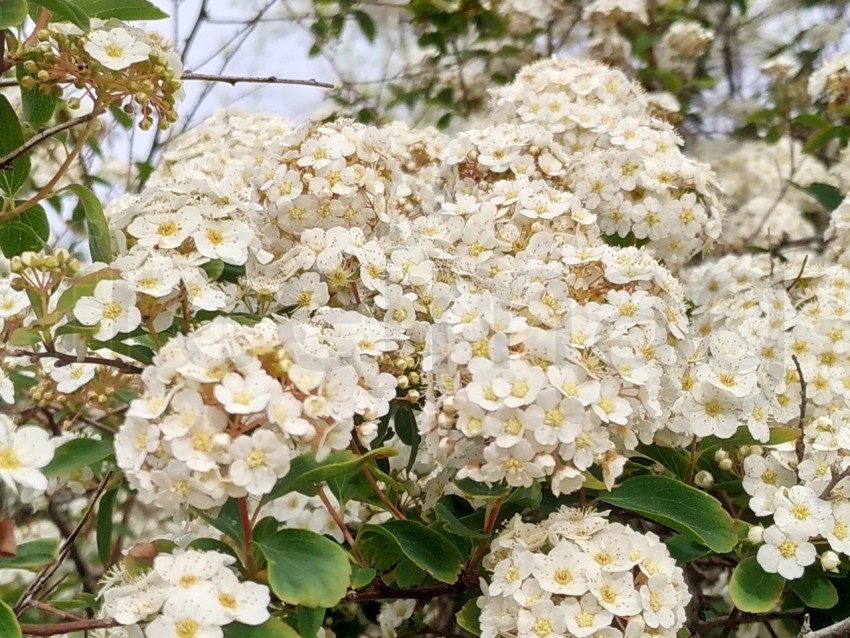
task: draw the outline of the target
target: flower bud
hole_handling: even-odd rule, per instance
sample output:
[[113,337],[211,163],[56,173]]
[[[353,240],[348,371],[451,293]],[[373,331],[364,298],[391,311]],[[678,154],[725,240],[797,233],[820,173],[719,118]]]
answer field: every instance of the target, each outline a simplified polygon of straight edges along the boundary
[[747,537],[749,542],[753,544],[759,544],[763,542],[764,528],[757,525],[752,527],[748,530]]
[[407,394],[407,400],[412,403],[418,403],[421,396],[419,392],[414,389],[410,389]]
[[715,460],[719,463],[725,459],[729,456],[727,451],[726,450],[721,448],[716,451],[714,456]]
[[821,567],[826,571],[837,573],[840,562],[840,557],[835,552],[827,550],[823,553],[820,558]]
[[699,487],[706,489],[712,487],[714,483],[714,478],[710,472],[703,470],[698,472],[694,478],[694,483]]
[[732,459],[728,458],[723,458],[719,463],[719,467],[721,470],[728,471],[732,469],[734,465]]

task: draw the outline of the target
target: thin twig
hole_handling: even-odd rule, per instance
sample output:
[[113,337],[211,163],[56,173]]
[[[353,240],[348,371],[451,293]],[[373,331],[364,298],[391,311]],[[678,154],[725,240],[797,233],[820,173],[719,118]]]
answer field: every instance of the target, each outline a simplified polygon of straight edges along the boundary
[[345,595],[345,600],[353,601],[399,599],[431,600],[440,596],[458,594],[479,586],[478,576],[473,573],[462,573],[455,584],[440,584],[428,587],[418,587],[407,589],[399,589],[387,587],[380,579],[376,579],[366,590],[351,590]]
[[799,360],[795,354],[790,356],[795,365],[801,390],[800,413],[798,426],[800,430],[800,434],[795,446],[796,454],[798,461],[798,465],[803,462],[805,450],[804,432],[805,424],[807,396],[806,395],[806,383]]
[[[75,540],[89,520],[100,497],[104,492],[113,472],[106,472],[91,499],[88,507],[79,521],[64,540],[59,550],[57,557],[46,566],[41,571],[24,591],[15,606],[14,611],[19,616],[31,603],[47,581],[58,569],[68,555]],[[66,629],[55,633],[64,633],[84,629],[84,627],[72,629]],[[41,633],[30,631],[23,631],[34,635],[53,635],[53,633]]]
[[805,255],[801,264],[800,270],[794,280],[786,287],[786,291],[790,292],[799,282],[802,279],[809,255]]
[[32,359],[53,358],[57,359],[56,367],[62,367],[76,363],[88,363],[102,365],[114,368],[128,374],[141,374],[144,370],[144,368],[130,364],[118,359],[110,359],[92,356],[87,356],[80,359],[74,355],[60,352],[53,350],[45,352],[35,352],[24,350],[16,350],[15,356],[26,356]]
[[86,123],[96,118],[105,112],[105,109],[100,109],[43,130],[30,138],[22,145],[0,158],[0,170],[4,169],[10,165],[15,159],[24,154],[43,141],[55,135],[71,128],[77,125]]
[[846,477],[850,476],[850,467],[842,470],[839,463],[835,461],[830,468],[831,477],[830,480],[821,493],[820,498],[824,500],[830,500],[834,498],[831,493],[834,488]]
[[329,514],[343,535],[344,538],[351,548],[361,566],[365,567],[367,562],[357,546],[354,539],[341,516],[333,506],[326,493],[324,487],[320,487],[318,495]]
[[307,86],[321,88],[333,89],[336,88],[335,84],[318,81],[314,79],[299,79],[283,78],[275,76],[266,76],[262,77],[254,76],[241,76],[197,73],[187,72],[182,74],[180,80],[194,80],[225,83],[232,85],[239,83],[254,83],[277,84]]
[[21,623],[20,627],[23,635],[36,636],[50,636],[74,632],[85,631],[103,628],[111,628],[120,626],[120,623],[112,619],[97,618],[51,624],[37,624]]
[[798,636],[800,638],[846,638],[850,633],[850,617],[843,620],[818,630],[812,631],[806,621]]

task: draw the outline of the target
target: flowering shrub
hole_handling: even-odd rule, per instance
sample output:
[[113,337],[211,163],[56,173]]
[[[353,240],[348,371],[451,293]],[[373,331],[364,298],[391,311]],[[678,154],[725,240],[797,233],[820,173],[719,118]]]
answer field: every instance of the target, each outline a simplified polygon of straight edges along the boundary
[[[165,17],[148,0],[9,0],[0,7],[0,72],[15,70],[0,105],[0,635],[118,638],[398,638],[429,635],[525,638],[800,635],[817,638],[845,635],[850,528],[850,261],[847,53],[824,50],[833,26],[803,30],[772,52],[758,48],[771,21],[833,11],[833,3],[756,12],[743,3],[651,3],[640,1],[458,3],[280,3],[285,21],[309,25],[316,53],[336,64],[346,23],[355,24],[368,41],[399,52],[399,78],[371,90],[349,78],[329,92],[335,114],[304,122],[229,108],[159,145],[181,114],[184,82],[247,79],[187,73],[173,44],[126,21]],[[119,180],[102,150],[119,126],[159,130],[149,158]]]

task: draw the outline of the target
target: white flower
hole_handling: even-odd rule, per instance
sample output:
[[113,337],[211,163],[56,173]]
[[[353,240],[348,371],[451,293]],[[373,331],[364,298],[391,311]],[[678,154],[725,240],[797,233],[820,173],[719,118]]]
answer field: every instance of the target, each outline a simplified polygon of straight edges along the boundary
[[568,541],[561,541],[554,549],[547,554],[539,554],[535,555],[533,574],[543,590],[554,594],[567,595],[581,595],[588,591],[588,585],[585,576],[584,561],[579,560],[580,557],[586,558],[575,544]]
[[49,434],[44,430],[36,426],[16,427],[13,421],[0,413],[0,479],[12,492],[17,493],[17,485],[43,493],[48,487],[46,476],[39,470],[50,462],[54,454],[54,447],[51,443]]
[[97,30],[89,33],[83,48],[96,60],[108,68],[114,70],[122,70],[135,63],[146,61],[151,52],[151,47],[147,44],[138,40],[128,31],[122,28],[113,28],[109,30]]
[[233,459],[229,472],[230,480],[236,485],[244,488],[250,495],[257,496],[271,492],[277,479],[288,473],[290,462],[290,449],[279,436],[268,430],[257,429],[251,436],[242,435],[235,440],[229,450]]
[[78,363],[74,362],[66,365],[54,365],[48,368],[48,374],[57,384],[56,388],[59,392],[66,393],[73,393],[92,379],[99,365],[87,363]]
[[520,609],[517,621],[517,636],[523,638],[563,638],[566,632],[566,621],[563,613],[557,608],[551,600],[540,600],[532,605],[530,609]]
[[812,564],[817,557],[814,545],[808,542],[808,537],[787,533],[775,525],[766,529],[764,533],[764,543],[759,549],[757,555],[758,562],[765,571],[771,573],[778,573],[786,579],[793,579],[800,578],[803,574],[805,567]]
[[253,231],[245,224],[239,221],[203,220],[199,228],[191,234],[195,242],[198,252],[211,259],[220,259],[228,264],[241,265],[247,261],[249,246],[255,238]]
[[180,554],[160,554],[154,560],[154,572],[167,582],[182,589],[190,589],[202,583],[211,579],[234,561],[231,556],[215,551],[204,551],[188,550]]
[[600,572],[597,576],[590,581],[589,586],[590,591],[596,598],[602,607],[614,614],[620,616],[630,616],[641,612],[642,606],[640,594],[635,590],[631,573],[618,573]]
[[135,330],[141,323],[141,314],[136,305],[136,295],[131,289],[127,282],[119,280],[101,280],[95,287],[93,296],[85,296],[79,299],[73,311],[74,316],[83,324],[89,326],[99,326],[94,335],[95,339],[105,341],[113,338],[119,333],[126,333]]
[[216,600],[214,590],[207,582],[206,587],[190,591],[179,590],[172,594],[165,603],[161,614],[146,627],[146,635],[151,638],[223,638],[222,625],[227,624],[230,620]]
[[267,621],[270,616],[268,609],[270,602],[269,588],[264,585],[250,581],[242,582],[229,570],[221,570],[211,581],[216,593],[217,600],[225,615],[230,619],[248,625],[259,625]]
[[571,598],[564,600],[561,604],[566,619],[567,629],[578,638],[584,638],[588,636],[596,635],[596,632],[608,626],[613,618],[613,614],[601,606],[592,594],[586,593],[578,600]]
[[235,372],[228,373],[214,389],[214,394],[216,398],[222,405],[226,411],[232,414],[248,414],[264,410],[267,406],[272,395],[272,387],[276,385],[273,379],[262,370],[257,370],[245,376]]
[[776,511],[774,515],[774,522],[787,533],[802,536],[811,537],[817,535],[820,524],[830,514],[831,509],[828,503],[818,498],[810,487],[797,485],[784,492],[778,493],[775,498]]
[[122,624],[131,625],[144,619],[160,610],[172,587],[154,572],[150,572],[141,580],[128,585],[108,588],[103,595],[104,602],[102,613]]

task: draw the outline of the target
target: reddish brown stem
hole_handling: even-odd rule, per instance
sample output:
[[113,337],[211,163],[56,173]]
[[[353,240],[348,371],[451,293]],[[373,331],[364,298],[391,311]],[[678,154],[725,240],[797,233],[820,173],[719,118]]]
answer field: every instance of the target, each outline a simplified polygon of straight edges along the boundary
[[50,13],[48,9],[42,8],[33,30],[25,40],[21,48],[22,50],[26,50],[37,38],[38,34],[47,23]]
[[49,636],[96,629],[118,627],[119,623],[112,619],[86,619],[52,624],[35,624],[21,623],[20,627],[23,635],[38,636]]
[[365,567],[367,563],[364,557],[355,543],[355,541],[343,520],[328,498],[324,488],[320,488],[318,494],[324,505],[332,518],[342,533],[346,541],[351,548],[361,566]]
[[237,501],[243,533],[243,545],[245,557],[245,561],[246,569],[249,574],[253,574],[253,564],[251,543],[252,539],[252,529],[250,517],[248,513],[247,497],[238,497]]
[[[392,503],[380,487],[368,467],[362,465],[362,470],[368,481],[372,489],[375,493],[387,507],[397,520],[406,520],[406,516]],[[362,454],[355,440],[352,438],[351,445],[354,452],[358,455],[362,455]]]

